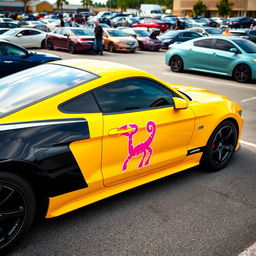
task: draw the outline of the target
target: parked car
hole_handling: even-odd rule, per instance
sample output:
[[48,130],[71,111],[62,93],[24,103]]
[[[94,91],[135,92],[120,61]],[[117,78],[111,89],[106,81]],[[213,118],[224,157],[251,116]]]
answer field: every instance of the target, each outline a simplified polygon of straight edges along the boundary
[[91,29],[81,28],[70,27],[67,27],[63,28],[57,28],[52,32],[47,34],[46,37],[46,43],[47,47],[49,50],[58,49],[62,49],[67,50],[72,54],[73,54],[80,51],[88,51],[92,50],[94,42],[94,34],[92,30]]
[[231,28],[251,28],[249,27],[253,24],[254,25],[256,24],[253,18],[247,17],[238,17],[234,18],[231,18],[227,23],[227,25]]
[[256,42],[256,30],[246,29],[238,29],[234,30],[230,30],[230,32],[231,32],[233,36],[245,38],[243,39],[247,39],[254,42],[255,44]]
[[132,27],[138,27],[155,28],[159,29],[163,32],[164,32],[168,29],[168,25],[163,22],[159,20],[145,19],[141,20],[140,21],[140,22],[136,24],[133,24]]
[[111,28],[108,24],[104,23],[99,23],[99,25],[103,28]]
[[111,18],[111,23],[112,27],[117,28],[115,27],[126,26],[128,27],[129,26],[128,19],[127,17],[123,16],[118,16],[116,17],[112,19]]
[[31,21],[36,20],[35,16],[31,14],[22,14],[20,19],[23,20],[30,20]]
[[221,35],[221,30],[211,27],[192,27],[194,28],[190,28],[186,30],[189,31],[195,32],[203,36],[210,36],[217,35]]
[[52,31],[53,30],[57,27],[60,27],[60,19],[40,19],[39,21],[45,25],[47,26],[48,31]]
[[108,29],[104,28],[104,37],[103,35],[104,43],[104,48],[105,50],[109,50],[110,52],[121,51],[135,52],[138,48],[139,46],[137,40],[129,36],[124,32],[120,30],[116,29]]
[[[174,29],[176,25],[177,17],[167,16],[166,16],[160,20],[169,26],[167,27],[172,30]],[[186,27],[186,23],[183,21],[179,19],[180,23],[179,24],[179,29],[185,29]]]
[[[12,75],[0,80],[0,95],[4,95],[0,102],[0,141],[1,217],[5,222],[4,229],[0,233],[1,249],[6,251],[25,236],[37,215],[42,215],[46,218],[53,218],[138,186],[199,165],[207,171],[215,171],[223,169],[230,161],[234,152],[238,150],[243,126],[242,108],[236,103],[224,96],[203,89],[167,83],[146,72],[128,66],[106,61],[74,59],[44,64]],[[35,228],[31,235],[37,235]],[[45,236],[44,244],[49,240]],[[103,203],[96,207],[104,207]]]
[[42,31],[36,29],[28,28],[16,28],[8,31],[0,35],[0,39],[3,39],[27,48],[45,48],[45,41],[46,33]]
[[39,65],[43,63],[57,60],[61,60],[61,58],[55,55],[46,53],[38,53],[26,50],[26,49],[10,42],[3,40],[0,39],[0,77],[6,76],[25,69]]
[[208,27],[218,27],[219,25],[214,19],[208,18],[200,18],[200,20],[207,24]]
[[177,44],[193,39],[197,38],[202,37],[201,35],[195,32],[186,31],[182,30],[177,30],[173,31],[169,31],[158,37],[162,42],[162,47],[160,48],[167,49],[170,44]]
[[47,26],[41,22],[37,20],[38,21],[32,21],[23,20],[19,21],[18,25],[21,27],[28,28],[32,28],[44,31],[46,32],[49,31]]
[[20,26],[15,23],[9,22],[0,22],[0,28],[7,28],[11,29],[13,28],[17,28]]
[[10,30],[9,28],[0,28],[0,35]]
[[199,71],[222,75],[231,77],[235,80],[243,83],[248,82],[252,79],[256,79],[256,58],[255,60],[256,52],[256,44],[248,40],[234,37],[212,37],[210,38],[202,38],[193,40],[183,43],[180,45],[173,45],[169,51],[167,52],[165,61],[166,65],[170,66],[173,72],[181,72],[184,70],[190,70]]
[[220,25],[218,26],[225,25],[226,25],[228,20],[228,19],[223,18],[219,17],[213,17],[212,19]]
[[15,21],[11,18],[0,18],[0,22],[8,22],[15,23]]
[[149,32],[142,28],[121,28],[121,30],[125,32],[127,34],[136,38],[139,44],[139,48],[142,50],[151,50],[156,51],[160,49],[162,44],[162,42],[155,36],[159,35],[159,32],[157,31]]
[[187,28],[196,27],[200,27],[207,26],[207,23],[204,21],[199,19],[195,19],[189,18],[191,19],[188,19],[185,21],[186,25]]
[[75,22],[80,24],[83,23],[85,22],[83,21],[85,21],[83,16],[80,14],[75,14],[74,16],[74,20]]

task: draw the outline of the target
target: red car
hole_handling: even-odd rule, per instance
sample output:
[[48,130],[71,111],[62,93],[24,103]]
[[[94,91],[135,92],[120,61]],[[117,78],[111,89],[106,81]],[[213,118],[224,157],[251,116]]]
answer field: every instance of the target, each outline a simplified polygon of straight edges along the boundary
[[69,51],[72,55],[78,51],[87,51],[92,50],[94,42],[94,35],[93,31],[88,29],[76,27],[65,27],[63,28],[58,28],[53,31],[53,32],[46,35],[46,45],[49,50],[56,49],[65,49]]
[[83,23],[84,21],[84,17],[81,15],[74,15],[74,21],[77,23]]
[[155,28],[159,29],[163,32],[164,32],[168,29],[168,25],[163,22],[159,20],[148,20],[147,19],[140,21],[140,23],[134,24],[133,23],[132,27],[138,27]]

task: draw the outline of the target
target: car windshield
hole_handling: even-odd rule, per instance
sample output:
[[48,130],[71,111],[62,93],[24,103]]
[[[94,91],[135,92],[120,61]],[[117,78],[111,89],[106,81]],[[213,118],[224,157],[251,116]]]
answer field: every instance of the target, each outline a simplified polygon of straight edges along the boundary
[[4,35],[9,36],[13,36],[22,30],[14,29],[12,29],[8,31],[3,34]]
[[222,32],[217,29],[205,29],[206,32],[210,34],[222,34],[220,33]]
[[53,64],[45,64],[28,69],[0,79],[0,117],[2,117],[17,111],[31,105],[57,94],[69,89],[97,78],[98,76],[83,70],[65,66]]
[[72,29],[72,31],[75,35],[80,36],[93,36],[94,34],[91,30],[81,29]]
[[173,38],[177,36],[180,32],[181,31],[170,31],[166,33],[161,36],[161,37],[166,38],[164,37],[169,38]]
[[31,24],[35,24],[36,26],[36,24],[41,25],[43,24],[39,21],[30,21]]
[[136,34],[140,36],[141,37],[149,37],[150,33],[146,32],[148,31],[142,30],[134,30]]
[[246,52],[249,53],[256,53],[256,44],[248,40],[233,40],[233,42],[234,42],[241,48]]
[[107,32],[108,32],[110,36],[115,37],[127,37],[127,34],[122,31],[116,30],[107,30]]

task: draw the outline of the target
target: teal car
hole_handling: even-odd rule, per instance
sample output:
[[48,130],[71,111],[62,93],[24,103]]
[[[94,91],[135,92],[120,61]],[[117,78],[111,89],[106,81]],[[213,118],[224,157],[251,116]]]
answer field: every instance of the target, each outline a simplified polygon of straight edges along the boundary
[[229,76],[238,82],[245,83],[256,79],[256,44],[248,40],[235,37],[214,36],[210,38],[201,38],[192,40],[176,45],[172,45],[168,52],[166,53],[165,62],[170,67],[173,72],[181,72],[184,70],[188,70],[204,72],[221,75]]

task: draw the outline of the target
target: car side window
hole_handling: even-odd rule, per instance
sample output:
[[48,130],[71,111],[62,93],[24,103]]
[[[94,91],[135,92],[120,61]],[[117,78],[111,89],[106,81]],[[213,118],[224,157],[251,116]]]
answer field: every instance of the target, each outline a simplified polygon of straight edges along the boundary
[[10,28],[16,28],[18,26],[15,24],[9,23],[8,26]]
[[68,35],[69,37],[70,33],[68,29],[62,29],[62,30],[61,34],[64,35]]
[[203,40],[199,40],[194,42],[194,46],[205,48],[212,48],[212,45],[213,39],[201,39]]
[[221,39],[217,39],[215,43],[215,49],[224,51],[228,51],[229,52],[231,48],[236,48],[233,44],[225,40]]
[[62,32],[62,28],[58,28],[60,29],[57,29],[53,32],[56,34],[61,34]]
[[190,38],[192,33],[190,32],[185,32],[181,34],[180,37],[183,37]]
[[116,113],[138,111],[149,109],[153,109],[159,107],[168,107],[173,106],[173,102],[172,97],[177,95],[173,92],[153,80],[141,78],[133,78],[131,79],[121,80],[102,87],[98,89],[93,92],[98,103],[103,113],[107,114],[110,113]]
[[41,32],[34,30],[29,30],[31,36],[32,35],[36,35],[41,34]]
[[0,43],[0,56],[17,56],[24,57],[28,54],[26,52],[17,47],[13,45],[11,45],[4,43]]
[[249,34],[255,36],[256,36],[256,31],[250,31]]
[[58,109],[62,112],[67,113],[78,113],[76,114],[83,113],[99,113],[100,111],[93,95],[91,94],[93,93],[88,93],[81,95],[70,100],[61,104]]

